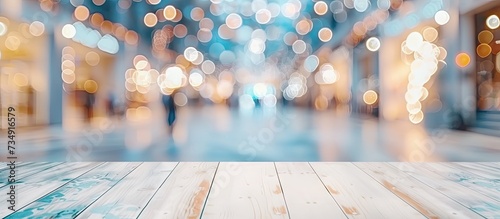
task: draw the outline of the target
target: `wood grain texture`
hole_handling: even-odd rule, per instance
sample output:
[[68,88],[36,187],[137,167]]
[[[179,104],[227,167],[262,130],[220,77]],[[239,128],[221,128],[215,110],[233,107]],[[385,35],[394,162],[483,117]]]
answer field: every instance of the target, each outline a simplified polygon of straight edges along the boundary
[[478,162],[480,163],[476,163],[483,166],[492,167],[490,168],[500,169],[500,163],[498,162]]
[[298,163],[283,163],[279,162],[275,164],[283,192],[289,211],[290,218],[346,218],[346,216],[339,206],[328,192],[326,187],[323,184],[309,164],[304,162]]
[[424,216],[406,203],[383,186],[375,181],[368,175],[362,171],[352,163],[311,163],[311,165],[318,175],[330,193],[335,199],[349,218],[425,218]]
[[166,179],[177,164],[178,163],[159,163],[144,163],[124,178],[101,197],[81,213],[77,218],[122,218],[120,219],[136,218],[155,193]]
[[[65,163],[49,170],[32,175],[24,180],[17,181],[16,190],[17,197],[15,209],[18,210],[36,200],[69,182],[71,180],[87,172],[100,165],[100,163]],[[7,209],[7,203],[3,201],[0,210],[0,218],[12,213],[13,212]],[[9,189],[7,186],[0,188],[0,194],[7,194]]]
[[[16,168],[19,167],[30,165],[37,165],[49,163],[50,162],[21,162],[17,163],[16,161]],[[4,175],[9,169],[10,171],[10,166],[8,166],[6,165],[10,163],[8,162],[1,162],[0,173],[2,175]]]
[[220,163],[216,176],[203,213],[203,218],[288,218],[288,212],[279,182],[274,164],[272,163],[257,162],[253,163]]
[[168,178],[158,190],[139,216],[139,218],[145,219],[156,218],[199,218],[200,216],[208,194],[218,165],[218,163],[186,163],[184,162],[177,165]]
[[492,198],[496,200],[496,201],[500,201],[500,179],[493,179],[485,178],[461,169],[457,168],[453,166],[449,166],[441,163],[437,163],[429,164],[425,163],[420,165],[433,172],[461,185],[469,188],[484,195]]
[[462,162],[458,163],[444,163],[447,165],[452,166],[456,166],[456,167],[474,174],[491,179],[500,179],[500,170],[496,168],[488,166],[486,166],[476,163],[466,162],[468,163]]
[[464,206],[486,218],[496,218],[500,217],[500,204],[495,200],[450,180],[443,176],[427,169],[428,168],[423,167],[421,163],[389,163],[392,165],[410,175],[434,189],[449,197]]
[[[59,165],[63,163],[57,162],[52,163],[48,162],[43,162],[45,163],[30,163],[26,165],[20,166],[16,165],[15,170],[16,171],[15,175],[15,179],[18,181],[23,179],[28,176],[42,172]],[[7,183],[7,177],[2,177],[0,180],[0,187],[5,186]],[[0,172],[1,176],[8,176],[10,172],[4,171],[6,172],[1,173]]]
[[[1,202],[0,217],[13,218],[143,218],[298,218],[424,218],[500,218],[499,185],[500,163],[259,163],[152,163],[27,163],[18,169],[16,189],[16,212],[8,211],[6,202]],[[0,193],[8,194],[10,185],[0,185]]]
[[106,163],[76,178],[71,180],[66,184],[21,209],[13,214],[10,215],[6,218],[31,218],[35,216],[38,218],[73,218],[83,211],[87,207],[101,196],[142,163]]
[[428,218],[432,219],[443,218],[483,218],[483,217],[461,205],[448,197],[426,185],[409,175],[386,163],[355,163],[355,165],[368,174],[382,185]]

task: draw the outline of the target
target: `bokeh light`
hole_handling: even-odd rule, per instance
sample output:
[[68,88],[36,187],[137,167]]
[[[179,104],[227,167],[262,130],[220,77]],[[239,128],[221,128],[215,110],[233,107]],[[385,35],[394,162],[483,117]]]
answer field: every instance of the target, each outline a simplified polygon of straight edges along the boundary
[[489,27],[491,29],[497,29],[500,25],[500,20],[498,16],[496,15],[492,15],[490,16],[486,19],[486,23],[487,27]]
[[165,19],[169,20],[173,20],[176,16],[177,12],[175,7],[171,5],[167,5],[164,9],[163,12]]
[[87,20],[89,16],[89,12],[88,8],[82,5],[78,6],[77,6],[74,12],[74,16],[77,20],[82,21],[83,21]]
[[144,17],[144,24],[148,27],[153,27],[157,24],[158,20],[156,16],[156,14],[152,13],[147,13]]
[[74,37],[76,33],[76,31],[75,27],[71,24],[67,24],[65,25],[64,25],[62,29],[62,33],[63,37],[68,38],[66,39],[70,39]]
[[448,23],[450,19],[450,15],[446,11],[442,10],[437,12],[436,13],[434,17],[434,18],[437,24],[442,25],[444,25]]
[[34,21],[34,22],[30,24],[29,29],[30,33],[34,36],[40,36],[44,33],[45,29],[45,25],[42,22],[38,21]]
[[231,29],[235,29],[239,28],[242,24],[242,19],[239,14],[233,13],[232,13],[227,16],[225,22],[226,20],[226,25]]
[[8,30],[7,25],[5,23],[1,22],[0,23],[0,36],[2,36],[6,34]]
[[470,56],[466,53],[459,53],[456,57],[455,61],[458,66],[463,68],[469,65],[470,61],[471,61]]
[[323,15],[327,13],[328,9],[328,5],[323,1],[319,1],[314,4],[314,9],[315,13],[319,15]]
[[381,46],[380,41],[379,39],[375,37],[373,37],[369,38],[366,42],[366,45],[367,49],[373,52],[376,51],[378,51],[380,47]]
[[328,28],[322,28],[318,33],[318,35],[319,39],[323,42],[327,42],[331,40],[333,35],[332,31]]
[[366,104],[371,105],[372,105],[377,102],[378,98],[378,94],[374,91],[373,90],[370,90],[366,91],[363,95],[363,100]]

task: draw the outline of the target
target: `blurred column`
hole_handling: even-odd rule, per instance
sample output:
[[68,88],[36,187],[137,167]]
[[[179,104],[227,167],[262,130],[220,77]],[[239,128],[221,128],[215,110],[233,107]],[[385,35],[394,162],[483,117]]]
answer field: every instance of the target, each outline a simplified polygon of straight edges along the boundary
[[459,22],[459,11],[458,4],[453,0],[444,1],[444,9],[450,14],[450,21],[445,25],[441,26],[441,38],[443,41],[443,45],[447,50],[447,54],[446,61],[447,65],[443,70],[439,76],[439,80],[441,99],[443,107],[440,113],[445,122],[452,126],[455,126],[459,124],[452,125],[451,123],[456,122],[460,119],[461,104],[460,104],[463,98],[461,90],[461,84],[462,70],[457,65],[455,59],[456,55],[460,52],[460,41],[460,36],[459,31],[460,27]]
[[[125,73],[127,69],[131,67],[132,63],[133,56],[135,52],[134,46],[128,46],[124,41],[119,41],[119,45],[120,47],[118,52],[115,56],[115,60],[113,70],[113,80],[110,85],[112,86],[111,90],[110,90],[118,102],[122,103],[126,102],[125,99],[126,90],[125,89]],[[131,22],[130,22],[133,18],[132,11],[134,6],[130,7],[132,8],[126,10],[124,13],[116,12],[113,14],[115,18],[115,22],[119,23],[127,27],[130,27]],[[138,7],[137,4],[135,7]]]
[[[466,53],[471,56],[471,60],[470,65],[463,69],[463,73],[467,73],[462,81],[462,87],[463,99],[461,109],[461,111],[464,116],[465,121],[468,125],[472,124],[475,120],[476,106],[476,81],[475,77],[476,69],[475,70],[476,63],[476,59],[474,58],[476,55],[476,44],[475,21],[475,15],[470,13],[466,15],[462,14],[460,16],[460,45],[461,51]],[[482,2],[476,2],[477,5],[486,4],[483,0]],[[465,3],[468,2],[467,0],[461,2]],[[471,3],[469,2],[469,6]]]
[[[55,31],[47,31],[48,47],[48,81],[49,99],[48,103],[49,107],[49,125],[55,125],[62,124],[63,104],[63,90],[62,88],[63,84],[61,76],[61,50],[57,44],[56,39]],[[55,28],[52,29],[55,30]]]

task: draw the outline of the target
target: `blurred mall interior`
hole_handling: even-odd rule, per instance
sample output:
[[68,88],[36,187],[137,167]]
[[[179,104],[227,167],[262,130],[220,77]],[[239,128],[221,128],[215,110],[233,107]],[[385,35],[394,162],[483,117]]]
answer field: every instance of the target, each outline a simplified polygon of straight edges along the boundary
[[[102,0],[0,0],[0,62],[1,146],[6,144],[7,115],[9,106],[16,109],[16,126],[20,159],[45,161],[118,160],[217,160],[261,161],[265,160],[336,161],[493,161],[500,156],[500,57],[500,1],[485,0]],[[168,130],[168,112],[176,109],[173,131]],[[170,102],[170,108],[165,106],[164,95]]]

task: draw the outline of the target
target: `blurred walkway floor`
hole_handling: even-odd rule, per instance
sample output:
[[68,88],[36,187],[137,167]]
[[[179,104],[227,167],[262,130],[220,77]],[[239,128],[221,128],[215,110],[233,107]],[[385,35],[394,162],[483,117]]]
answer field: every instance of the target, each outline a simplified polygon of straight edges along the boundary
[[[355,118],[330,112],[317,112],[300,109],[292,109],[272,111],[259,110],[245,113],[219,106],[199,108],[180,108],[173,135],[168,135],[164,114],[147,112],[130,116],[126,122],[120,122],[104,119],[98,120],[91,126],[54,127],[18,129],[17,138],[17,153],[20,160],[31,161],[413,161],[500,161],[500,138],[469,132],[462,132],[447,130],[426,130],[422,127],[401,122],[381,123],[374,119]],[[3,131],[0,140],[0,146],[4,149],[7,142],[6,135]],[[5,161],[5,150],[1,150],[0,161]]]

